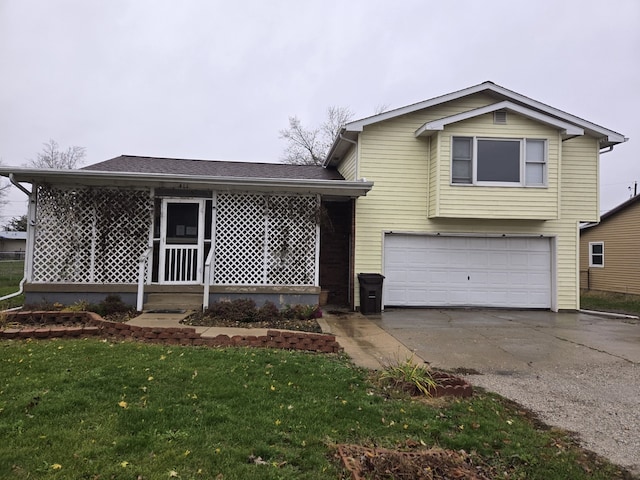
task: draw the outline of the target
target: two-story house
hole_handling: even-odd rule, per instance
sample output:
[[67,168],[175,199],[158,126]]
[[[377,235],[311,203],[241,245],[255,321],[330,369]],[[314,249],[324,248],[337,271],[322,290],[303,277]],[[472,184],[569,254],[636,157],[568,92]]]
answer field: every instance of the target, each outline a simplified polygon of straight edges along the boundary
[[278,304],[317,302],[322,288],[329,291],[329,302],[359,306],[358,273],[380,273],[385,276],[382,293],[385,306],[462,306],[579,309],[578,223],[598,221],[598,166],[600,154],[626,139],[620,134],[491,83],[485,83],[347,124],[335,141],[323,166],[298,166],[278,164],[122,156],[76,170],[48,170],[0,166],[0,174],[9,177],[29,198],[25,293],[27,303],[97,301],[112,293],[134,306],[152,308],[155,297],[171,295],[186,306],[205,306],[218,299],[249,297]]
[[[598,175],[600,154],[625,141],[625,136],[489,82],[349,123],[334,143],[324,166],[337,169],[349,182],[364,179],[375,184],[368,196],[355,199],[353,265],[352,272],[371,272],[384,274],[383,301],[385,306],[468,306],[554,309],[579,309],[579,277],[578,234],[580,222],[598,221]],[[356,276],[352,276],[354,288],[358,287]]]

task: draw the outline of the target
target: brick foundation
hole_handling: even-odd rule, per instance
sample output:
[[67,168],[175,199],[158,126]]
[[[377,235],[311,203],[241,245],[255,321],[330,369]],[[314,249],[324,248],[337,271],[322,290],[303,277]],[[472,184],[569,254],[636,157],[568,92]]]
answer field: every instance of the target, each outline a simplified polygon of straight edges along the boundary
[[[0,339],[33,338],[37,339],[60,338],[80,338],[98,336],[121,339],[128,339],[148,343],[193,346],[223,347],[236,346],[274,348],[292,350],[299,350],[326,353],[339,353],[343,351],[333,335],[291,331],[269,330],[265,336],[245,335],[202,337],[194,328],[188,327],[177,328],[145,327],[131,325],[124,323],[107,321],[93,312],[73,312],[35,311],[33,312],[12,312],[7,314],[6,322],[28,325],[20,328],[8,328],[0,331]],[[34,328],[27,326],[33,322],[48,326]],[[69,322],[82,326],[64,326]]]

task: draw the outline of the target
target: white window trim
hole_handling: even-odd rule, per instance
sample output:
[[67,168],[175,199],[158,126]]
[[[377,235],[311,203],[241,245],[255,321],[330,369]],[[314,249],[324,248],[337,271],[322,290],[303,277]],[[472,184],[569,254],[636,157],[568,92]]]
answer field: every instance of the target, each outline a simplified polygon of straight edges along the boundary
[[[450,185],[455,186],[488,186],[511,187],[544,188],[548,188],[548,139],[528,137],[518,138],[474,136],[456,135],[450,136]],[[478,140],[505,141],[519,142],[520,146],[520,178],[518,182],[503,182],[477,181],[477,162]],[[472,176],[471,183],[459,183],[453,182],[453,144],[454,138],[472,138],[472,161],[471,159]],[[527,162],[526,157],[526,140],[533,141],[542,141],[544,150],[544,162]],[[526,167],[527,163],[542,163],[543,167],[543,183],[527,185],[526,180]]]
[[[602,240],[597,242],[589,242],[589,267],[596,268],[604,268],[605,264],[605,254],[604,243]],[[594,245],[602,245],[602,253],[594,254],[602,257],[602,264],[593,264],[593,257],[594,255],[593,250]]]

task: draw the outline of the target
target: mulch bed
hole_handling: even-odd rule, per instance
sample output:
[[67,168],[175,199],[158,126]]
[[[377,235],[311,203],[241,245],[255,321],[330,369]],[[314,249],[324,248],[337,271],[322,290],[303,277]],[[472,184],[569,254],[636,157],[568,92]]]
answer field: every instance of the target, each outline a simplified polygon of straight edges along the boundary
[[[63,316],[56,318],[47,317],[46,319],[40,315],[26,316],[22,316],[19,321],[12,321],[0,323],[0,330],[11,328],[39,328],[62,327],[83,327],[88,325],[86,318],[82,315],[73,315],[73,313],[83,313],[81,312],[69,312],[69,315]],[[132,311],[118,313],[111,315],[106,315],[102,317],[105,320],[116,322],[125,322],[138,315],[139,312]]]
[[409,449],[397,450],[343,444],[337,446],[337,455],[340,459],[344,467],[351,475],[352,480],[383,480],[400,479],[423,480],[490,480],[495,478],[495,473],[491,467],[482,463],[478,457],[472,456],[463,451],[453,451],[435,447],[426,449],[417,443],[413,445],[408,445]]
[[315,319],[304,320],[294,319],[288,319],[254,322],[246,322],[232,321],[211,317],[205,316],[201,313],[194,313],[180,323],[189,326],[227,327],[236,328],[257,328],[270,329],[299,331],[317,333],[322,333],[321,327]]

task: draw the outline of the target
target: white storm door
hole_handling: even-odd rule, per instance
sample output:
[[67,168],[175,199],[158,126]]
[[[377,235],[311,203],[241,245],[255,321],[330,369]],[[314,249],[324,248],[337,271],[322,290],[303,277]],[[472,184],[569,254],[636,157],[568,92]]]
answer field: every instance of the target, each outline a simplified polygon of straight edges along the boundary
[[201,284],[203,275],[205,199],[170,199],[164,198],[162,202],[160,247],[159,258],[159,284]]

